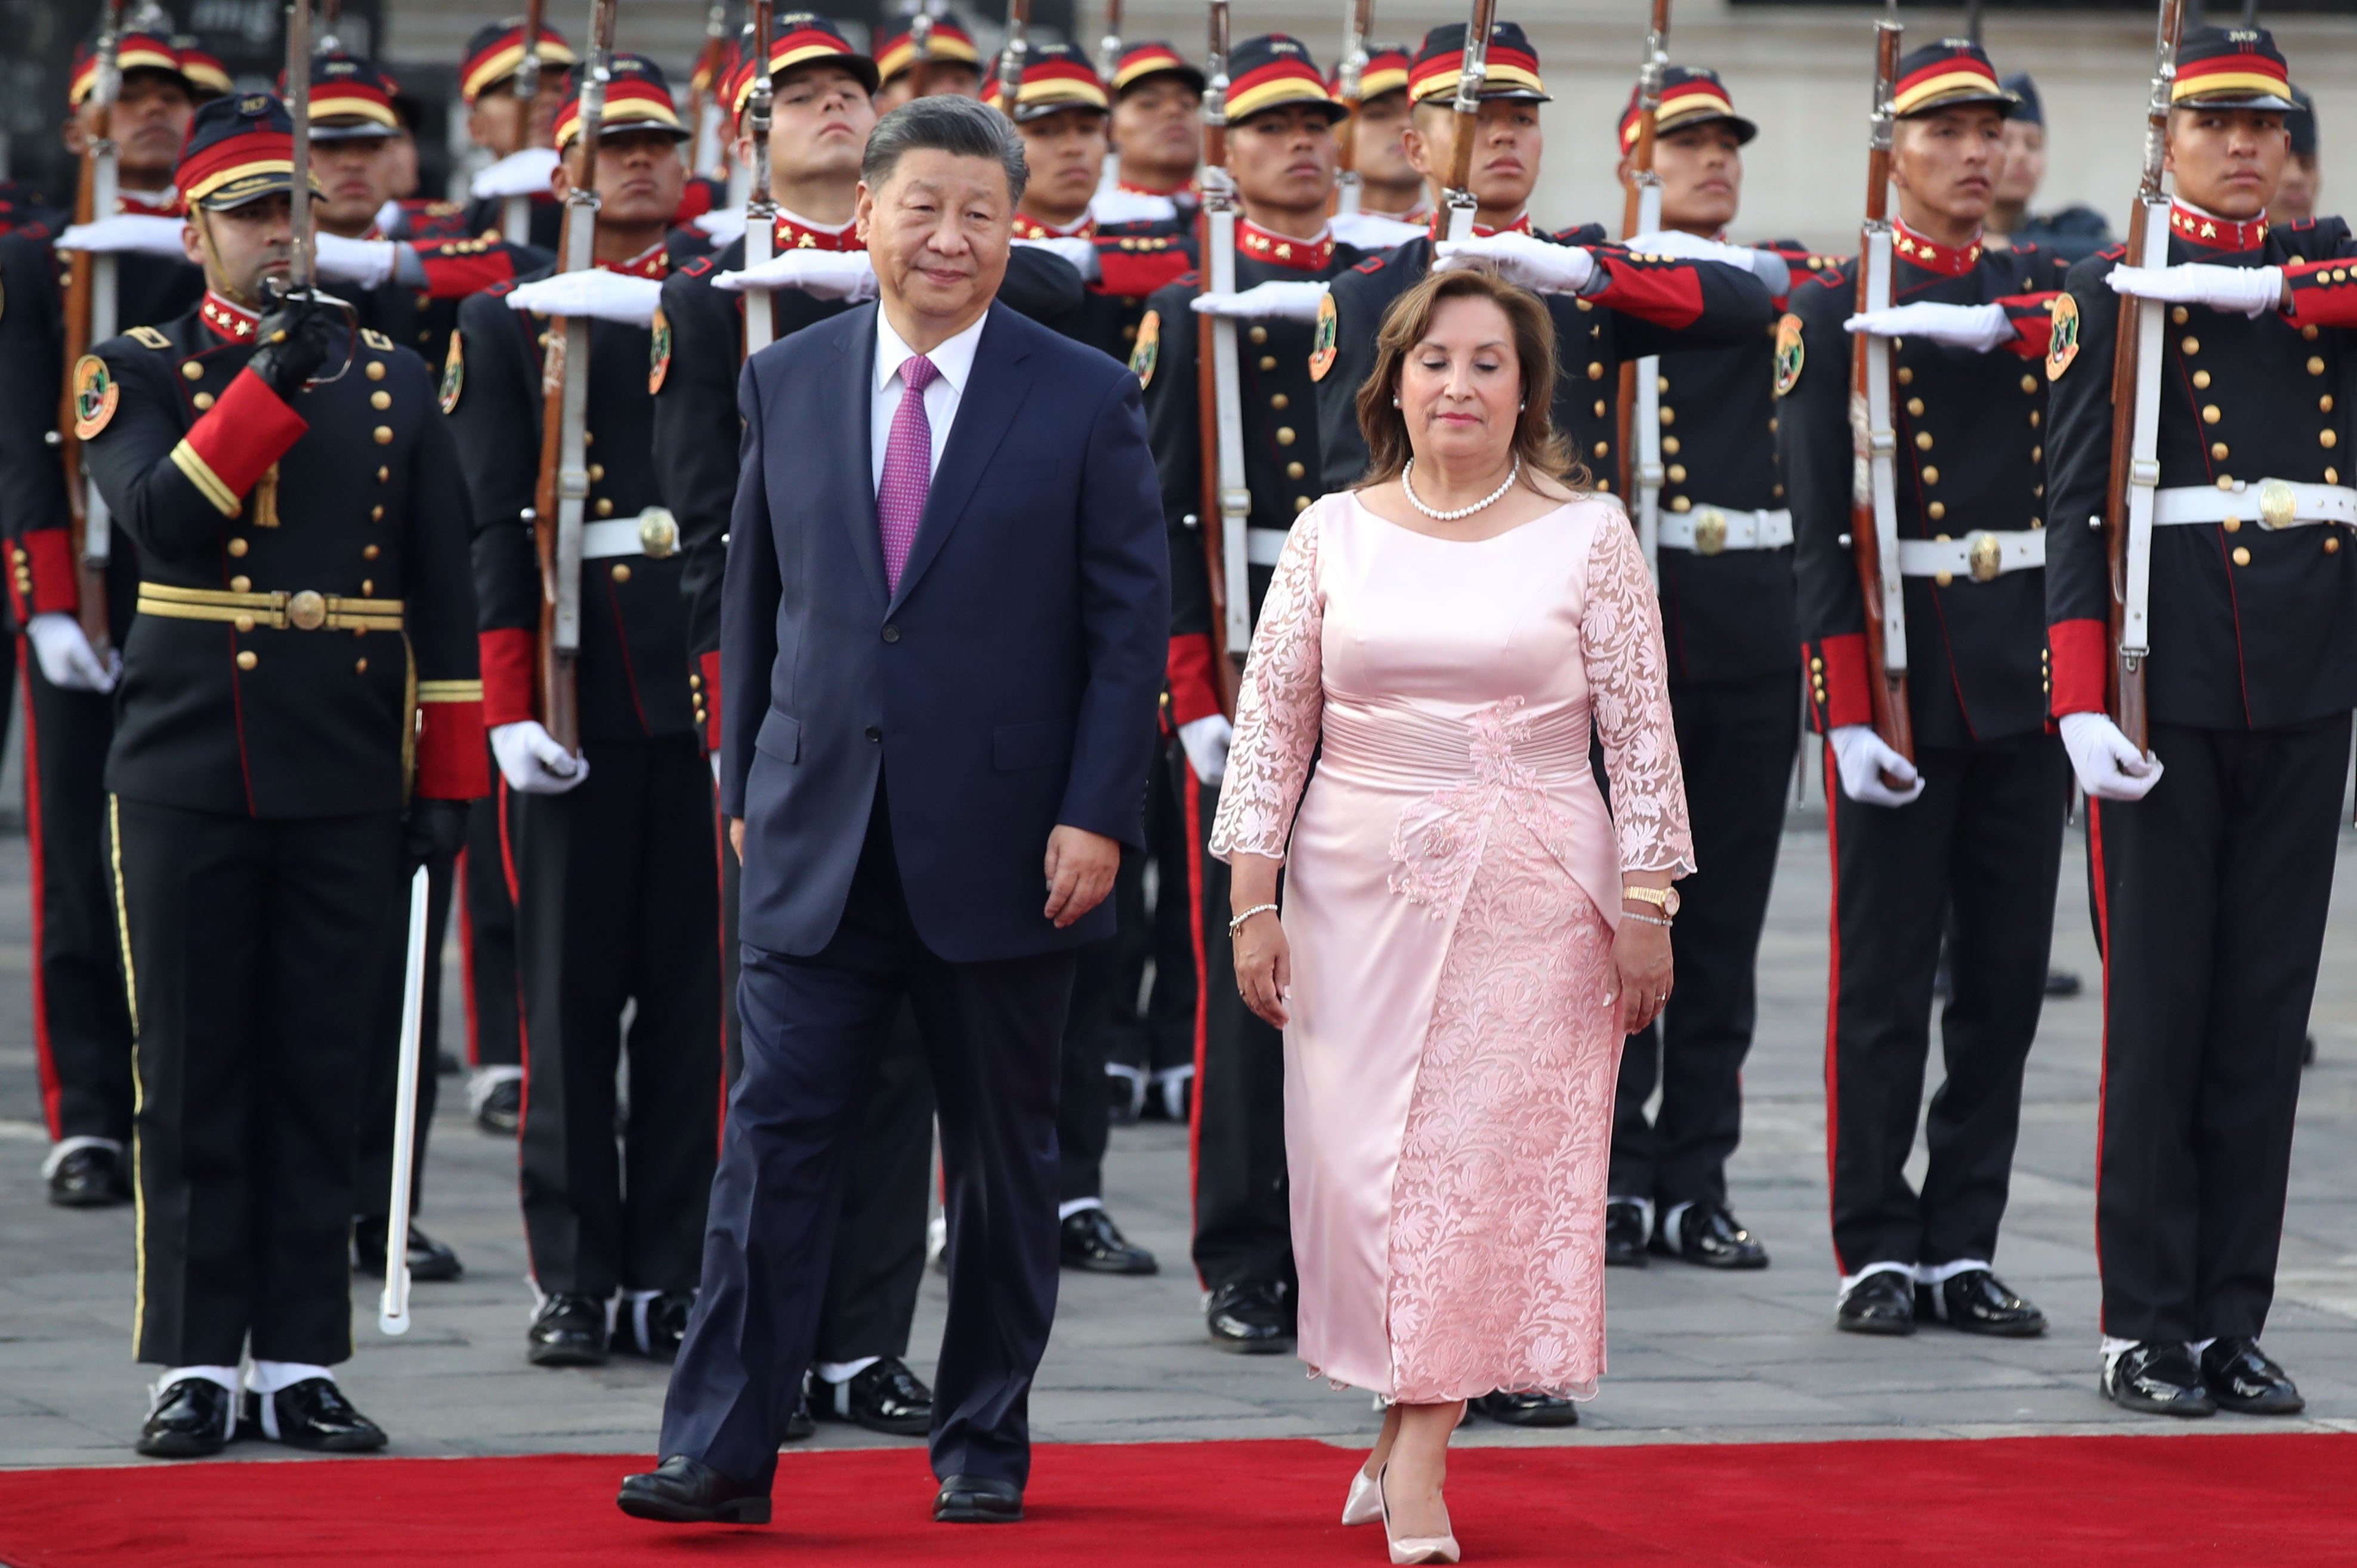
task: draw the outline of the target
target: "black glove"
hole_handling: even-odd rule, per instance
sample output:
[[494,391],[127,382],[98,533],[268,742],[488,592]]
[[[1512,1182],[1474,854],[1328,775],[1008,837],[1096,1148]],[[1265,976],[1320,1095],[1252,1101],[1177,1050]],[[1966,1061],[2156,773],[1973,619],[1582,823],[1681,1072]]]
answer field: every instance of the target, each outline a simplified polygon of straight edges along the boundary
[[287,299],[262,318],[256,330],[259,345],[247,365],[283,399],[292,398],[327,361],[337,347],[339,325],[325,307],[307,299]]
[[465,844],[470,807],[468,801],[420,798],[413,800],[403,823],[404,879],[405,883],[421,865],[453,858]]

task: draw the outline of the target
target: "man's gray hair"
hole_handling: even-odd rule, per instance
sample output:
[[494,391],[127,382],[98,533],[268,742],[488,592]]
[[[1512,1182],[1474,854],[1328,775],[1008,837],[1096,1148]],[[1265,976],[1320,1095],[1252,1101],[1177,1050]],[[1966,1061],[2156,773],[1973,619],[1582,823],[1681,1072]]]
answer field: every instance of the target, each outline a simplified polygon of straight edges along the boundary
[[932,150],[999,161],[1007,177],[1010,203],[1019,203],[1028,181],[1022,139],[1009,121],[990,105],[952,94],[935,94],[913,99],[885,115],[875,126],[866,146],[860,176],[871,191],[880,189],[892,175],[904,154],[917,150]]

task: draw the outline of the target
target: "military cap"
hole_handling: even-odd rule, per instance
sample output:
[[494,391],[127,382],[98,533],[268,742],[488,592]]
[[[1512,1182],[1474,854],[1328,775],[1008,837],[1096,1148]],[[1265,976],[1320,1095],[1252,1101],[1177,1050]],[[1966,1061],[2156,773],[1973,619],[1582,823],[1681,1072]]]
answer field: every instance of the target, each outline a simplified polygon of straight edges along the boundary
[[370,61],[340,50],[316,55],[311,61],[308,115],[313,141],[318,142],[391,137],[399,126],[392,103],[395,84]]
[[2015,96],[2018,102],[2010,117],[2017,122],[2043,126],[2042,103],[2034,81],[2028,72],[2015,72],[2004,78],[2001,86]]
[[[815,62],[825,62],[851,71],[872,96],[884,80],[876,60],[856,51],[833,22],[813,13],[795,12],[777,16],[770,53],[770,74],[774,79],[797,68]],[[728,93],[733,113],[743,113],[757,75],[749,57],[737,67]]]
[[2312,96],[2304,90],[2294,87],[2290,92],[2298,107],[2286,115],[2286,124],[2290,139],[2289,151],[2296,156],[2313,158],[2318,153],[2318,130]]
[[225,65],[219,58],[205,48],[195,35],[174,35],[171,41],[180,59],[183,75],[200,100],[225,95],[232,90],[233,83]]
[[1171,44],[1157,39],[1133,44],[1125,49],[1115,68],[1111,87],[1116,101],[1138,85],[1158,77],[1172,76],[1183,81],[1200,96],[1208,83],[1204,73],[1186,59]]
[[[1541,77],[1538,57],[1521,26],[1511,22],[1495,22],[1491,30],[1482,97],[1550,102]],[[1408,88],[1411,101],[1417,103],[1456,95],[1462,69],[1469,28],[1463,22],[1437,27],[1426,34],[1410,67]]]
[[2171,91],[2171,105],[2288,111],[2297,107],[2288,80],[2287,61],[2267,28],[2203,27],[2188,33],[2179,43]]
[[188,207],[218,210],[234,208],[270,195],[289,193],[292,188],[293,123],[283,102],[271,93],[253,92],[224,96],[204,103],[196,111],[174,175],[175,185]]
[[[1666,69],[1656,119],[1657,136],[1712,123],[1725,124],[1731,127],[1738,145],[1748,144],[1757,135],[1757,124],[1735,113],[1730,96],[1717,72],[1706,68],[1671,66]],[[1633,146],[1640,134],[1639,90],[1633,90],[1620,124],[1620,142],[1624,151]]]
[[[1369,102],[1396,91],[1404,91],[1408,85],[1411,54],[1405,45],[1380,44],[1368,46],[1368,60],[1361,73],[1360,101]],[[1339,100],[1342,89],[1339,69],[1329,84]]]
[[1899,118],[1909,118],[1967,105],[1986,105],[2008,117],[2019,105],[2018,99],[2000,84],[1985,49],[1966,38],[1944,38],[1910,52],[1900,59],[1893,90],[1893,110]]
[[[1011,117],[1018,124],[1033,122],[1067,110],[1109,111],[1110,99],[1091,59],[1077,45],[1067,43],[1034,47],[1027,59]],[[996,102],[999,89],[995,74],[984,86],[981,96],[985,102]]]
[[1224,107],[1229,124],[1238,124],[1262,113],[1296,104],[1310,104],[1323,112],[1329,124],[1346,117],[1349,111],[1331,97],[1327,82],[1306,45],[1287,34],[1267,34],[1248,38],[1234,47],[1229,59],[1229,82]]
[[[970,30],[952,16],[945,14],[934,16],[931,22],[926,59],[931,62],[963,64],[980,70],[982,56]],[[877,46],[874,60],[881,82],[888,82],[919,63],[914,27],[904,25]]]
[[[612,55],[600,123],[600,135],[650,130],[665,133],[674,140],[688,140],[694,133],[682,124],[663,72],[653,61],[635,53]],[[583,69],[577,67],[568,76],[553,126],[553,139],[559,151],[565,150],[580,134]]]
[[[117,70],[124,75],[139,70],[157,71],[176,78],[194,91],[179,49],[167,38],[135,31],[123,36],[117,44]],[[69,107],[78,107],[95,89],[98,71],[97,51],[88,44],[77,48],[69,86]]]
[[[459,85],[463,101],[471,106],[483,92],[512,79],[519,71],[525,55],[523,24],[517,19],[486,25],[470,38],[459,70]],[[577,63],[577,57],[555,28],[544,25],[537,35],[542,66],[553,73]]]

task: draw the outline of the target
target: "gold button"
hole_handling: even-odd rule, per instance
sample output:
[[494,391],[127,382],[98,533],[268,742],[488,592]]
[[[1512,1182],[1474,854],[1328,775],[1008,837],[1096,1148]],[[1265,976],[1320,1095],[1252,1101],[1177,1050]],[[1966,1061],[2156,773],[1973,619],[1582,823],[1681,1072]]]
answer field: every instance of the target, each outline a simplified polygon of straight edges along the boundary
[[1122,330],[1122,336],[1125,341],[1134,341],[1137,335],[1137,327],[1134,325],[1125,325]]
[[593,482],[601,481],[605,476],[605,469],[603,464],[590,464],[587,470],[589,478]]
[[2339,484],[2339,476],[2336,467],[2328,466],[2323,472],[2324,482],[2328,484]]
[[1609,413],[1609,406],[1606,401],[1600,399],[1596,401],[1593,406],[1594,416],[1600,419],[1607,417]]
[[2339,538],[2334,535],[2328,534],[2323,543],[2323,549],[2326,553],[2338,553],[2341,544]]
[[1661,444],[1663,453],[1674,456],[1681,451],[1681,441],[1676,436],[1664,436]]
[[1810,667],[1813,671],[1822,671],[1824,667],[1823,658],[1819,656],[1813,656],[1810,660]]
[[1933,438],[1929,432],[1918,432],[1914,437],[1914,444],[1919,450],[1928,451],[1933,446]]
[[1658,412],[1659,423],[1665,427],[1674,424],[1675,416],[1674,409],[1666,406],[1660,408]]
[[372,579],[363,579],[361,587],[361,596],[364,597],[373,596],[373,584]]
[[199,391],[191,399],[193,406],[200,412],[210,409],[216,401],[212,393]]
[[2302,336],[2304,339],[2313,341],[2319,337],[2319,328],[2313,324],[2302,328]]
[[1914,378],[1913,373],[1910,368],[1901,366],[1897,372],[1897,381],[1901,385],[1910,385]]
[[1921,481],[1927,485],[1936,484],[1939,480],[1940,476],[1938,468],[1933,466],[1925,466],[1921,471]]
[[2180,305],[2172,308],[2170,312],[2170,319],[2175,324],[2183,325],[2189,321],[2189,312],[2186,306]]
[[1280,426],[1275,433],[1275,439],[1279,445],[1288,446],[1295,444],[1297,438],[1296,431],[1290,426]]
[[2182,353],[2189,356],[2198,354],[2201,346],[2198,338],[2189,335],[2180,340],[2180,349]]
[[1935,521],[1943,520],[1946,514],[1945,503],[1934,500],[1927,506],[1927,514],[1931,520]]
[[2206,424],[2217,424],[2222,417],[2222,411],[2218,405],[2212,404],[2201,407],[2201,417]]
[[381,504],[372,507],[370,521],[379,521],[382,520],[384,510]]
[[2319,402],[2319,411],[2327,413],[2331,412],[2335,405],[2335,401],[2332,395],[2328,393],[2321,396]]
[[1690,510],[1692,505],[1690,498],[1684,496],[1679,496],[1673,499],[1670,504],[1672,510],[1682,513]]
[[1609,449],[1609,443],[1605,441],[1599,441],[1594,444],[1593,452],[1595,456],[1601,457],[1608,456]]
[[2251,553],[2247,547],[2237,546],[2232,553],[2232,560],[2236,566],[2247,566],[2251,559]]
[[1282,392],[1271,395],[1270,403],[1272,408],[1280,411],[1289,407],[1289,396]]
[[2040,383],[2036,376],[2031,374],[2025,374],[2021,379],[2021,390],[2026,393],[2034,393],[2040,390]]
[[384,379],[386,372],[384,362],[371,360],[367,365],[365,373],[371,381],[381,381]]
[[1285,470],[1287,478],[1297,480],[1305,477],[1306,471],[1305,466],[1297,461],[1287,463]]
[[1924,405],[1921,398],[1910,398],[1905,405],[1908,413],[1913,416],[1921,416],[1924,411]]
[[252,588],[251,579],[244,575],[231,576],[229,585],[231,591],[241,594],[250,592]]
[[1273,356],[1263,356],[1259,360],[1259,369],[1264,371],[1272,371],[1277,367],[1277,360]]
[[2198,390],[2206,390],[2212,383],[2212,374],[2204,369],[2195,372],[2191,378],[2192,384]]
[[1943,543],[1952,542],[1952,536],[1945,532],[1941,532],[1934,535],[1934,542]]
[[376,426],[372,434],[376,444],[388,445],[392,442],[393,434],[390,426]]
[[227,549],[230,554],[236,557],[242,557],[246,554],[250,546],[248,541],[240,537],[233,537],[228,541]]
[[2307,372],[2313,376],[2322,375],[2325,371],[2325,362],[2320,357],[2311,356],[2306,362]]
[[608,498],[601,498],[596,502],[595,512],[600,518],[611,517],[614,509],[612,500]]
[[1687,471],[1684,465],[1673,464],[1666,468],[1666,478],[1672,483],[1683,484],[1687,477]]
[[631,573],[630,566],[626,564],[617,564],[611,569],[611,578],[617,583],[626,583],[630,580]]
[[381,465],[376,473],[376,482],[382,484],[389,481],[389,468]]
[[373,542],[364,547],[362,553],[363,559],[367,561],[376,560],[381,555],[381,547]]
[[583,436],[585,446],[593,445],[596,438],[593,432],[585,431]]
[[1583,313],[1590,312],[1594,309],[1593,302],[1587,299],[1576,297],[1574,302],[1577,309]]
[[2212,444],[2210,449],[2210,454],[2213,460],[2224,460],[2230,455],[2228,444],[2222,442]]
[[2231,534],[2239,532],[2242,522],[2239,517],[2229,516],[2222,520],[2221,525],[2224,532]]
[[1312,498],[1305,496],[1296,496],[1293,510],[1297,514],[1307,510],[1312,502]]
[[255,627],[254,618],[246,614],[239,614],[233,618],[232,624],[235,629],[242,633],[252,632]]
[[2037,410],[2032,410],[2029,417],[2029,423],[2033,429],[2040,427],[2042,422],[2042,411]]
[[1254,325],[1249,330],[1248,335],[1251,341],[1255,344],[1262,344],[1267,342],[1268,333],[1266,328],[1261,325]]
[[242,671],[251,671],[257,667],[258,656],[253,650],[242,650],[236,656],[235,662]]
[[1596,482],[1596,489],[1598,493],[1606,494],[1613,493],[1610,482],[1607,479],[1598,478]]
[[2221,474],[2215,481],[2217,489],[2222,491],[2233,491],[2234,482],[2231,475]]
[[2034,445],[2030,454],[2031,461],[2035,463],[2042,461],[2042,445]]
[[1604,367],[1600,361],[1591,361],[1587,367],[1587,373],[1588,378],[1592,381],[1600,381],[1604,373]]
[[1664,376],[1657,376],[1657,392],[1662,393],[1666,393],[1670,392],[1671,386],[1669,380]]
[[1953,574],[1944,570],[1934,573],[1934,580],[1937,586],[1945,587],[1951,585],[1953,582]]
[[393,401],[389,392],[381,389],[371,392],[370,400],[371,407],[380,411],[389,409]]
[[2336,446],[2338,440],[2337,431],[2328,428],[2319,433],[2319,445],[2329,449]]
[[201,380],[204,373],[203,366],[197,361],[191,360],[183,363],[180,368],[184,378],[192,381]]
[[369,660],[363,656],[357,659],[355,662],[355,672],[359,674],[365,674],[369,666]]

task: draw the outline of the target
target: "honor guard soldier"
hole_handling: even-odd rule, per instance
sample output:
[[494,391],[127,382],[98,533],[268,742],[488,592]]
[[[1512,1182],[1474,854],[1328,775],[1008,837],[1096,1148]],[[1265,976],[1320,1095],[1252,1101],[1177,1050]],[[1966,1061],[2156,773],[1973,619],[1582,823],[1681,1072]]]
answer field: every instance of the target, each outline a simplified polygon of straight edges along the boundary
[[1122,53],[1110,85],[1113,102],[1108,133],[1117,159],[1114,187],[1117,193],[1168,199],[1183,220],[1191,223],[1200,201],[1196,177],[1201,158],[1201,109],[1206,76],[1167,42],[1150,41],[1132,45]]
[[[1242,208],[1235,230],[1237,294],[1204,296],[1200,280],[1183,280],[1154,295],[1131,364],[1145,384],[1147,422],[1169,530],[1174,593],[1169,666],[1170,709],[1189,772],[1178,781],[1200,869],[1190,888],[1200,936],[1194,1120],[1194,1264],[1208,1295],[1207,1327],[1215,1346],[1246,1353],[1279,1353],[1293,1345],[1296,1283],[1284,1147],[1283,1057],[1277,1032],[1244,1007],[1232,973],[1225,917],[1228,866],[1207,853],[1230,733],[1214,673],[1225,636],[1215,624],[1201,515],[1213,499],[1205,493],[1196,306],[1199,298],[1221,313],[1250,317],[1258,301],[1318,289],[1361,256],[1334,242],[1326,218],[1338,165],[1333,128],[1345,115],[1303,43],[1278,33],[1241,41],[1229,60],[1227,162]],[[1255,612],[1293,519],[1319,495],[1318,438],[1311,403],[1311,329],[1282,316],[1238,324],[1240,413],[1251,511],[1245,543]]]
[[[1734,265],[1601,249],[1603,231],[1595,224],[1546,239],[1534,234],[1527,209],[1544,150],[1538,107],[1547,102],[1536,55],[1520,26],[1500,21],[1492,29],[1469,184],[1479,206],[1475,240],[1517,235],[1549,248],[1534,267],[1513,268],[1489,257],[1511,280],[1548,292],[1563,365],[1552,410],[1556,426],[1591,472],[1607,476],[1617,471],[1617,369],[1620,361],[1678,348],[1717,348],[1757,341],[1768,329],[1773,316],[1765,286]],[[1366,469],[1366,452],[1355,412],[1355,393],[1372,369],[1378,327],[1389,304],[1432,268],[1435,242],[1416,238],[1337,277],[1318,323],[1319,359],[1314,370],[1324,490],[1354,485]],[[1415,109],[1405,140],[1409,156],[1437,192],[1445,181],[1455,129],[1450,109],[1463,67],[1466,25],[1451,23],[1427,33],[1413,63],[1407,92]],[[1599,478],[1598,489],[1609,492],[1616,481]]]
[[[651,464],[651,332],[628,318],[644,319],[686,236],[664,240],[685,173],[675,150],[685,136],[660,69],[640,56],[613,57],[592,170],[582,167],[578,70],[565,85],[554,129],[565,188],[593,181],[598,205],[575,208],[570,222],[595,222],[595,273],[494,290],[466,301],[441,394],[474,500],[486,722],[504,784],[523,1008],[527,1091],[521,1133],[521,1197],[539,1307],[527,1335],[529,1359],[541,1366],[600,1365],[612,1347],[661,1359],[675,1351],[699,1274],[705,1207],[715,1162],[720,1073],[716,842],[687,655],[676,532]],[[578,756],[551,736],[534,690],[544,585],[532,523],[542,461],[544,346],[565,330],[562,321],[516,306],[549,287],[571,285],[593,306],[601,283],[620,283],[620,314],[588,323],[589,359],[561,372],[587,377],[587,499],[579,566]],[[630,1112],[618,1152],[616,1075],[628,1063]]]
[[[60,462],[60,409],[70,336],[87,343],[97,289],[112,271],[112,318],[123,328],[169,320],[193,306],[204,289],[202,274],[179,250],[179,223],[162,217],[196,97],[177,48],[162,38],[133,32],[117,44],[120,88],[109,113],[121,186],[121,217],[76,243],[106,243],[114,253],[102,269],[95,251],[53,251],[54,225],[41,219],[0,241],[0,525],[7,537],[9,607],[23,636],[0,650],[8,675],[24,666],[26,806],[33,908],[32,1020],[46,1122],[53,1144],[43,1171],[50,1201],[66,1206],[112,1205],[131,1198],[132,1035],[101,847],[105,804],[102,777],[115,723],[112,693],[139,580],[136,553],[121,527],[91,511],[110,543],[102,574],[88,574],[76,553],[71,513],[91,499],[81,476]],[[98,61],[86,51],[72,80],[67,145],[79,156],[99,131]],[[66,274],[87,269],[78,319],[70,331]],[[169,242],[167,255],[125,230]]]
[[[2060,265],[2030,246],[1995,252],[1981,237],[2012,102],[1976,45],[1948,38],[1909,53],[1897,67],[1891,184],[1899,203],[1890,306],[1856,317],[1857,262],[1814,274],[1797,287],[1777,335],[1780,436],[1797,535],[1798,609],[1813,724],[1826,738],[1835,929],[1826,1074],[1833,1240],[1841,1278],[1837,1326],[1858,1333],[1907,1334],[1927,1317],[1975,1334],[2040,1334],[2044,1315],[2002,1285],[1990,1270],[2009,1186],[2024,1069],[2044,993],[2068,786],[2067,765],[2047,722],[2040,567],[2045,556],[2043,369]],[[1913,762],[1873,729],[1866,605],[1853,548],[1851,337],[1858,330],[1889,338],[1897,454],[1894,507]],[[1942,1015],[1945,1078],[1924,1122],[1930,1166],[1920,1192],[1903,1172],[1916,1133],[1943,923],[1949,925],[1953,989]]]
[[[2077,265],[2050,360],[2053,422],[2049,464],[2055,526],[2048,587],[2055,713],[2089,804],[2089,855],[2105,961],[2103,1098],[2097,1155],[2104,1392],[2126,1409],[2176,1415],[2297,1412],[2303,1402],[2290,1378],[2258,1348],[2275,1289],[2306,1023],[2322,952],[2357,695],[2357,493],[2349,487],[2357,352],[2357,245],[2341,219],[2277,226],[2267,214],[2287,150],[2288,68],[2266,29],[2201,27],[2184,37],[2169,97],[2167,236],[2133,269],[2110,252]],[[2158,464],[2157,489],[2124,503],[2129,518],[2149,509],[2145,547],[2122,540],[2130,598],[2114,603],[2104,525],[2117,399],[2158,400],[2157,435],[2131,446],[2131,472]],[[2140,671],[2150,735],[2145,753],[2105,715],[2110,624],[2147,624]],[[2166,317],[2139,387],[2114,389],[2112,368],[2124,295]]]
[[2049,160],[2041,99],[2032,78],[2024,71],[2006,76],[2001,85],[2019,101],[2005,127],[2005,160],[1995,182],[1996,194],[1986,225],[1991,243],[2034,244],[2044,254],[2071,264],[2112,243],[2108,226],[2101,212],[2080,203],[2043,216],[2033,216],[2028,209],[2043,181]]
[[2295,86],[2291,94],[2297,107],[2285,115],[2290,152],[2274,199],[2269,206],[2269,218],[2272,222],[2289,224],[2313,219],[2320,184],[2318,124],[2312,95]]
[[[347,1451],[382,1447],[385,1434],[345,1400],[328,1369],[351,1354],[349,1245],[358,1104],[375,1038],[383,948],[402,945],[406,871],[454,845],[485,782],[466,497],[424,362],[307,293],[272,298],[290,280],[292,122],[276,98],[254,92],[210,102],[197,113],[178,172],[191,256],[202,257],[208,288],[197,310],[104,343],[72,370],[78,430],[101,493],[140,550],[139,610],[124,646],[116,732],[106,765],[107,865],[135,1036],[139,1360],[165,1367],[137,1447],[156,1457],[216,1453],[236,1430],[303,1447]],[[240,1412],[237,1363],[252,1356]]]
[[980,96],[985,71],[982,55],[967,25],[946,11],[928,16],[923,38],[920,39],[914,17],[902,20],[899,31],[886,36],[874,50],[874,62],[880,77],[874,105],[879,117],[914,97],[941,92],[975,99]]
[[[1766,1267],[1768,1253],[1729,1211],[1725,1167],[1741,1135],[1741,1072],[1757,1021],[1756,968],[1798,740],[1792,521],[1776,463],[1777,360],[1770,333],[1733,347],[1663,353],[1655,367],[1664,471],[1659,499],[1658,579],[1672,699],[1699,860],[1711,871],[1684,886],[1672,937],[1679,984],[1658,1026],[1627,1041],[1618,1083],[1606,1235],[1608,1262],[1641,1265],[1648,1251],[1722,1270]],[[1739,208],[1744,147],[1757,134],[1714,70],[1673,65],[1663,74],[1652,154],[1664,234],[1635,237],[1631,247],[1646,251],[1721,238]],[[1777,294],[1832,263],[1786,242],[1768,249],[1789,275],[1768,285]],[[1634,93],[1620,124],[1623,179],[1631,178],[1641,112]],[[1656,1118],[1644,1111],[1658,1083],[1663,1098]]]
[[[1348,134],[1355,138],[1353,166],[1361,188],[1360,214],[1427,228],[1432,219],[1432,204],[1426,181],[1406,155],[1405,135],[1412,117],[1408,91],[1412,55],[1405,45],[1372,45],[1361,80],[1361,99]],[[1339,76],[1334,86],[1339,97]]]
[[[459,70],[458,85],[470,139],[497,160],[473,177],[462,231],[474,238],[495,236],[552,253],[557,242],[563,212],[550,188],[552,130],[565,73],[578,59],[557,30],[544,25],[536,36],[539,70],[529,102],[519,96],[519,82],[527,54],[524,24],[513,19],[485,25],[469,38]],[[510,233],[506,214],[511,198],[523,198],[529,202],[526,232]]]
[[222,61],[205,48],[198,36],[188,34],[174,34],[169,41],[179,55],[182,70],[199,105],[233,91],[233,81]]

